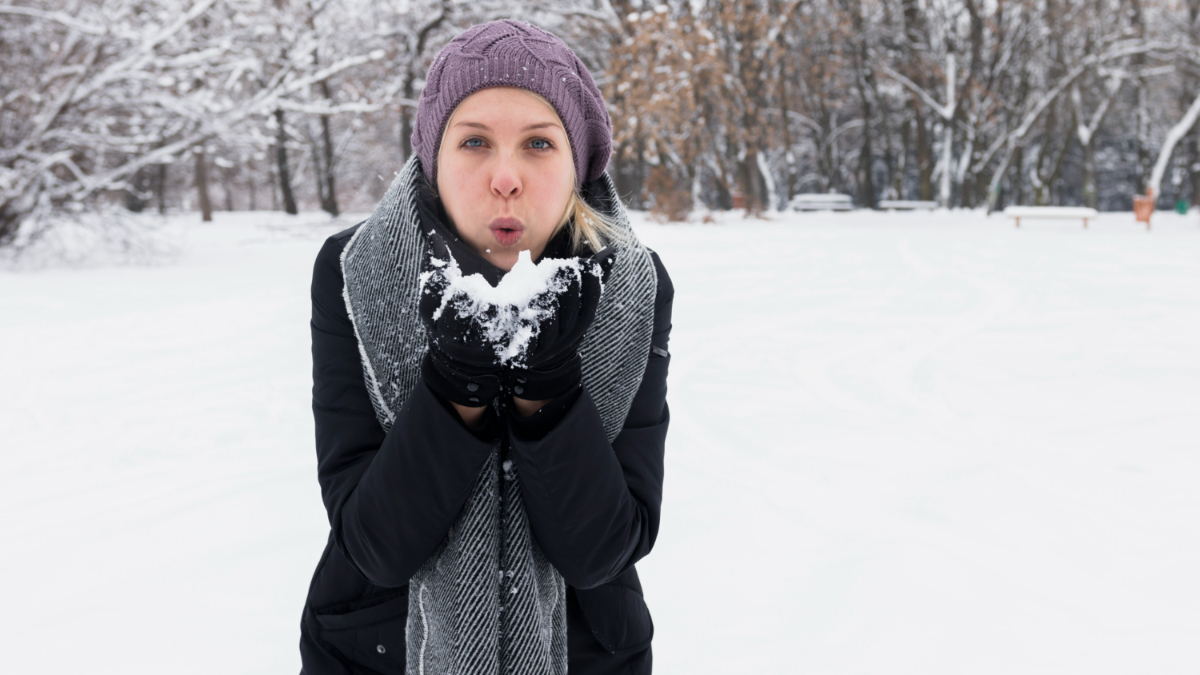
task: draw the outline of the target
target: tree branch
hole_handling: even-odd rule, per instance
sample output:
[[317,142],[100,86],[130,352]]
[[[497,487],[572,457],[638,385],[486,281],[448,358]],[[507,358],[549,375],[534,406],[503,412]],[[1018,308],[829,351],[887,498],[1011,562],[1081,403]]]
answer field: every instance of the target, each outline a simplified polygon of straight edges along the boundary
[[77,19],[61,11],[48,12],[28,7],[8,5],[0,5],[0,14],[20,15],[58,23],[70,29],[86,34],[99,36],[107,34],[109,30],[105,27],[94,25]]

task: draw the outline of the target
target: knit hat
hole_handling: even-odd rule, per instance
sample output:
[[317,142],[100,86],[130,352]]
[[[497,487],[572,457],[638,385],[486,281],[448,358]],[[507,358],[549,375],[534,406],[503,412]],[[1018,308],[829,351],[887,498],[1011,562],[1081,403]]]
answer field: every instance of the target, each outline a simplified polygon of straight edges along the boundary
[[418,105],[411,143],[430,182],[436,186],[437,157],[445,125],[455,108],[467,97],[478,90],[494,86],[516,86],[539,94],[549,101],[562,121],[570,144],[576,171],[576,188],[604,174],[612,149],[612,126],[602,96],[586,67],[564,42],[556,36],[532,25],[511,20],[498,20],[469,28],[445,46],[431,63]]

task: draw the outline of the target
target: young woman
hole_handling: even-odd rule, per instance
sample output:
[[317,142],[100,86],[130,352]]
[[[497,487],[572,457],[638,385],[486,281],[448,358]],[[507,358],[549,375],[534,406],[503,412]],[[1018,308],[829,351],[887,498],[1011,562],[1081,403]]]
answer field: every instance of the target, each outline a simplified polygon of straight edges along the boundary
[[[369,220],[328,239],[316,259],[312,287],[313,398],[319,479],[332,530],[312,579],[301,623],[302,672],[312,675],[359,673],[501,675],[650,673],[652,626],[634,564],[651,550],[658,529],[668,411],[665,396],[673,287],[658,257],[636,239],[605,169],[611,151],[611,122],[587,68],[558,37],[527,24],[501,20],[471,28],[447,45],[431,64],[416,116],[413,154]],[[523,250],[547,274],[520,315],[465,291],[464,278],[478,273],[493,287],[516,265]],[[492,328],[506,317],[516,322],[499,342]]]

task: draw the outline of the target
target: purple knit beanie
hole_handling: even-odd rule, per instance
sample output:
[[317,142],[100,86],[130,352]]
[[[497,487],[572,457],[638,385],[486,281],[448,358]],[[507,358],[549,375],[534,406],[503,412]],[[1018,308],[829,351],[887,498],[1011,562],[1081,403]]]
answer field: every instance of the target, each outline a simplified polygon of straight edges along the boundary
[[540,94],[552,104],[562,121],[571,146],[576,172],[576,187],[603,174],[612,150],[612,126],[602,96],[586,67],[564,42],[556,36],[532,25],[511,20],[498,20],[469,28],[445,46],[431,64],[418,105],[411,143],[430,182],[436,186],[437,156],[445,125],[457,105],[473,92],[492,86],[515,86]]

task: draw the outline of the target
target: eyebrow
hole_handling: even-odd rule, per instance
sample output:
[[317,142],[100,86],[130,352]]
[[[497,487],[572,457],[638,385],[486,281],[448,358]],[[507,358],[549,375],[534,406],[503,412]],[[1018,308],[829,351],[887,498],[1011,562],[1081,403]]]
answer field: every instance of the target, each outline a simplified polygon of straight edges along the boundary
[[[553,127],[557,127],[561,128],[559,124],[555,122],[543,122],[541,123],[531,124],[520,130],[523,132],[542,128]],[[464,126],[478,128],[487,131],[492,131],[489,127],[481,123],[473,122],[460,121],[453,126]]]

